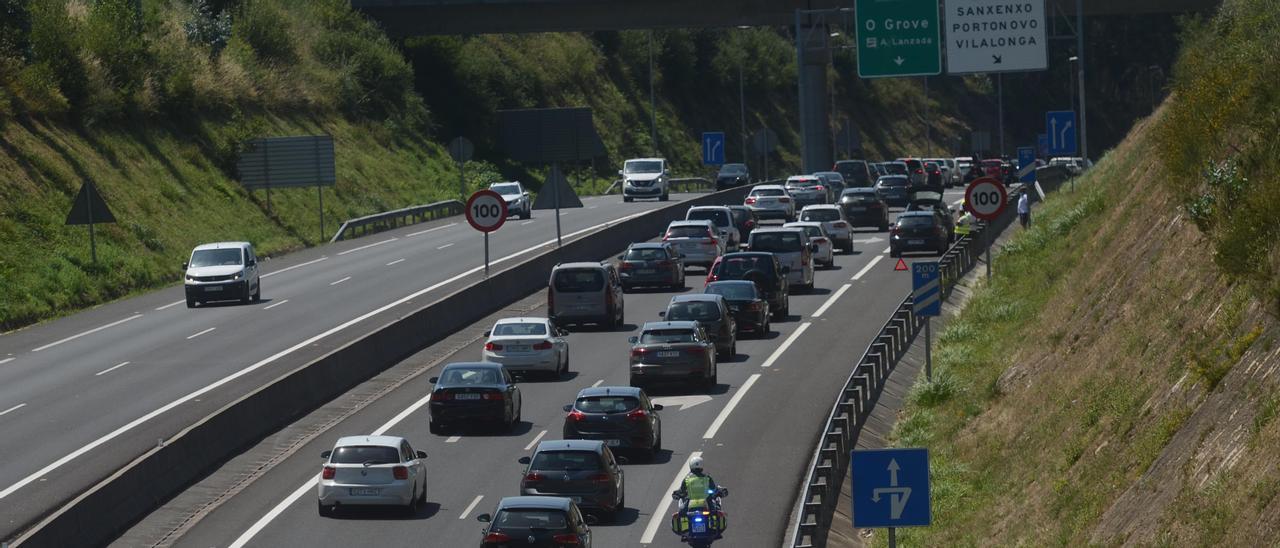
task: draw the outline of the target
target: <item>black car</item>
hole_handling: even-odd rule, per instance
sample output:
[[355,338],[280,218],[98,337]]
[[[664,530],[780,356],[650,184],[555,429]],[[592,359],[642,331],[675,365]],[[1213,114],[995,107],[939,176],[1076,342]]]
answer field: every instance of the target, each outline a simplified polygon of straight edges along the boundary
[[745,164],[735,163],[731,164],[724,164],[718,172],[716,180],[716,190],[721,190],[750,184],[751,180],[749,169]]
[[746,280],[725,280],[708,283],[704,289],[704,293],[717,294],[724,297],[736,321],[738,332],[742,334],[748,333],[753,334],[758,338],[764,338],[770,331],[770,317],[769,304],[754,283]]
[[603,513],[606,520],[611,520],[625,505],[624,473],[613,453],[601,440],[557,440],[540,442],[531,457],[521,457],[517,462],[526,465],[520,484],[520,494],[526,496],[556,496],[569,498],[583,509]]
[[625,252],[618,256],[619,263],[618,268],[619,277],[624,290],[647,285],[668,287],[674,289],[681,289],[685,287],[685,276],[683,256],[667,242],[632,243]]
[[760,292],[768,303],[771,313],[775,318],[786,317],[789,313],[789,293],[788,268],[781,265],[776,256],[767,252],[739,252],[722,255],[708,271],[707,283],[723,280],[747,280],[755,282]]
[[926,175],[926,184],[919,190],[935,190],[941,193],[945,188],[941,167],[936,162],[927,162],[924,167]]
[[721,295],[697,294],[673,296],[667,309],[659,314],[665,321],[694,321],[701,325],[715,344],[717,352],[721,358],[729,358],[736,355],[737,328],[736,323],[726,300]]
[[662,442],[661,419],[656,412],[663,409],[662,405],[652,403],[646,393],[640,388],[628,386],[602,386],[585,388],[578,393],[574,403],[563,406],[567,414],[563,427],[563,439],[584,439],[604,441],[605,445],[611,448],[639,449],[650,460],[660,451]]
[[879,179],[875,187],[884,202],[890,206],[900,206],[905,207],[909,202],[909,194],[910,181],[907,175],[891,175],[882,177]]
[[938,192],[922,191],[918,192],[914,192],[910,194],[910,202],[907,207],[907,211],[930,211],[937,212],[943,221],[947,229],[949,236],[949,241],[954,241],[955,237],[955,220],[952,209],[947,205],[943,199],[943,194]]
[[842,195],[839,204],[848,222],[855,227],[868,226],[875,227],[881,231],[887,231],[890,223],[888,211],[889,207],[881,198],[878,192],[873,188],[856,188],[846,190]]
[[562,497],[536,496],[503,497],[492,515],[487,513],[478,515],[477,521],[488,524],[482,531],[481,548],[535,547],[558,548],[568,546],[580,548],[592,548],[592,533],[578,506],[570,499]]
[[741,205],[728,205],[733,215],[733,221],[739,232],[741,241],[747,241],[749,234],[760,223],[754,211],[749,206]]
[[876,175],[865,160],[852,159],[837,161],[832,170],[841,173],[847,188],[862,187],[871,187],[876,179]]
[[895,224],[890,231],[890,257],[899,257],[905,252],[932,252],[941,257],[948,249],[949,236],[945,223],[937,212],[931,211],[914,211],[900,214]]
[[439,376],[428,379],[434,386],[429,403],[429,431],[434,434],[442,434],[449,426],[472,421],[485,421],[501,423],[510,431],[520,422],[522,400],[520,391],[507,370],[501,364],[485,362],[463,362],[447,364]]

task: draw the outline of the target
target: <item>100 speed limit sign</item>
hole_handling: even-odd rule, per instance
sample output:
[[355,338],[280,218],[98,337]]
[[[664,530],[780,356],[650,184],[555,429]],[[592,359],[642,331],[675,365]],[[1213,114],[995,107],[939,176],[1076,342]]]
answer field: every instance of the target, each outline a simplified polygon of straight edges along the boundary
[[480,190],[473,194],[468,200],[465,206],[465,215],[467,220],[476,230],[487,233],[498,230],[505,222],[507,215],[507,205],[502,196],[492,190]]
[[965,197],[965,207],[977,218],[988,221],[996,219],[1004,210],[1007,200],[1007,193],[1002,183],[992,177],[982,177],[975,180],[967,187]]

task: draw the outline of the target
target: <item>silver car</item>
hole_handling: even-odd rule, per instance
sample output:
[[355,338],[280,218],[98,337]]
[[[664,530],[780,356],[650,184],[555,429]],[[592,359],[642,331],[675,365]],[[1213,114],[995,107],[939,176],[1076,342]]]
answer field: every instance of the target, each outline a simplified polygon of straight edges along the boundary
[[744,200],[744,205],[752,209],[758,219],[780,219],[787,221],[794,219],[796,212],[795,202],[785,187],[778,185],[756,185]]
[[821,178],[811,175],[790,176],[785,183],[785,187],[795,201],[797,207],[802,207],[811,204],[827,204],[827,189]]
[[811,242],[815,245],[813,253],[813,261],[817,264],[823,265],[830,268],[834,266],[834,247],[833,242],[826,232],[821,222],[795,222],[783,224],[784,228],[796,227],[804,229]]
[[703,327],[696,321],[645,322],[640,335],[628,338],[631,344],[629,384],[634,387],[643,387],[662,382],[696,382],[705,390],[712,390],[717,384],[717,348]]
[[852,225],[846,220],[842,208],[837,205],[813,205],[804,207],[800,214],[800,221],[809,222],[821,222],[824,229],[833,241],[833,245],[837,246],[847,253],[854,252]]
[[518,182],[502,182],[489,185],[489,189],[501,195],[506,202],[509,216],[518,216],[522,219],[527,219],[531,218],[532,212],[532,201],[530,197],[530,193]]
[[397,505],[412,513],[426,501],[427,482],[425,462],[427,455],[424,451],[415,451],[404,438],[395,436],[350,436],[339,439],[332,450],[323,452],[321,456],[325,461],[317,487],[319,515],[326,516],[341,506],[374,505]]
[[670,223],[661,241],[669,243],[684,256],[684,262],[686,266],[697,266],[708,268],[724,253],[727,244],[726,239],[718,236],[718,230],[712,222],[707,220],[695,220],[691,221],[675,221]]
[[817,248],[809,239],[804,229],[798,228],[767,227],[753,231],[749,238],[748,251],[773,253],[778,259],[780,264],[789,269],[787,273],[789,286],[793,288],[812,289],[814,282],[814,266],[812,257]]
[[534,317],[519,317],[499,319],[489,331],[485,332],[487,340],[483,348],[481,360],[501,364],[513,374],[539,372],[561,377],[569,371],[569,350],[566,331],[556,326],[546,318]]
[[686,220],[709,220],[715,225],[719,233],[726,241],[726,249],[737,251],[741,243],[741,235],[735,223],[732,211],[726,206],[697,206],[689,208],[686,214]]

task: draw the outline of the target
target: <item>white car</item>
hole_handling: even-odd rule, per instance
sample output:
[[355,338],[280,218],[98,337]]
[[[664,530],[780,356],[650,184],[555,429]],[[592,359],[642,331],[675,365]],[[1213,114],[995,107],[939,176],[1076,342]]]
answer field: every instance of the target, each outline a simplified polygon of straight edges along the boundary
[[813,262],[828,267],[834,267],[834,246],[833,241],[825,230],[822,222],[793,222],[782,225],[785,229],[794,227],[803,229],[809,237],[810,242],[816,244],[817,248],[813,255]]
[[745,199],[744,204],[753,210],[758,219],[781,219],[788,221],[794,219],[796,213],[795,202],[785,187],[780,185],[756,185]]
[[727,239],[718,236],[717,229],[712,221],[706,220],[671,221],[661,240],[670,244],[683,255],[685,265],[709,268],[726,250]]
[[318,511],[321,516],[327,516],[342,506],[397,505],[412,513],[426,501],[427,481],[425,461],[427,454],[413,449],[405,438],[394,436],[348,436],[339,439],[332,450],[323,452],[321,456],[325,461],[318,484]]
[[667,201],[669,197],[669,181],[665,159],[659,158],[641,158],[625,160],[623,169],[618,172],[623,179],[623,196],[624,202],[630,202],[638,198],[656,198],[660,201]]
[[569,368],[569,348],[566,338],[567,332],[553,324],[549,319],[538,317],[519,317],[498,320],[491,329],[485,333],[487,340],[482,351],[482,361],[502,364],[512,374],[541,372],[555,376],[561,376],[567,373]]
[[184,286],[187,307],[191,308],[210,301],[238,300],[243,303],[261,301],[261,286],[258,262],[252,246],[249,242],[221,242],[200,245],[196,247],[183,267],[185,271]]
[[726,250],[737,251],[741,244],[741,237],[740,232],[734,222],[732,210],[726,206],[696,206],[688,209],[685,220],[709,220],[715,225],[721,238],[726,241]]
[[489,189],[501,195],[506,202],[507,206],[508,215],[517,215],[522,219],[527,219],[531,218],[532,212],[532,202],[530,198],[530,193],[518,182],[502,182],[490,184]]
[[833,245],[837,245],[847,253],[854,253],[852,225],[846,221],[843,211],[839,205],[811,205],[803,208],[798,219],[805,222],[821,222],[824,229],[833,241]]

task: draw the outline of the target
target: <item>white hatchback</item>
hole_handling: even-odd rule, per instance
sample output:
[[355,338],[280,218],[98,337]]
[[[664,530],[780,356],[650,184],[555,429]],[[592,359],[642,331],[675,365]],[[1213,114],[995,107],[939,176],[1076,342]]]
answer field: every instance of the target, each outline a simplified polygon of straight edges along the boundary
[[498,320],[491,329],[485,333],[487,340],[482,351],[481,360],[501,364],[513,374],[540,372],[560,377],[569,371],[569,350],[566,331],[556,326],[548,318],[534,317],[519,317]]
[[427,487],[425,460],[427,456],[425,452],[414,450],[405,438],[394,436],[350,436],[339,439],[332,450],[323,452],[321,456],[325,461],[318,484],[318,511],[321,516],[327,516],[341,506],[398,505],[411,514],[425,503]]
[[809,238],[810,242],[816,244],[816,250],[813,254],[813,261],[827,267],[834,267],[834,246],[833,241],[825,230],[822,222],[794,222],[783,224],[784,229],[794,227],[803,229]]
[[809,222],[821,222],[824,229],[833,241],[833,245],[837,245],[847,253],[853,253],[854,249],[851,224],[846,221],[842,208],[836,205],[811,205],[803,208],[799,217],[800,221]]

